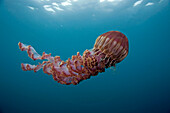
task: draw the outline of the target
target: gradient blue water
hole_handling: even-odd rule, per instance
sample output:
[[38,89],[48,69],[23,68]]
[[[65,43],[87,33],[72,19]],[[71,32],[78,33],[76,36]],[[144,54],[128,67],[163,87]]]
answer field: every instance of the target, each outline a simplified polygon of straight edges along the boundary
[[[133,5],[137,0],[125,1],[125,3],[119,6],[109,6],[109,10],[107,6],[100,7],[98,1],[93,2],[87,1],[83,1],[80,6],[77,0],[76,7],[71,11],[65,8],[65,11],[56,11],[55,13],[44,10],[42,6],[44,3],[32,1],[15,0],[15,2],[11,0],[0,0],[0,53],[0,113],[67,113],[65,112],[74,113],[151,113],[170,113],[170,65],[170,9],[169,0],[165,0],[158,4],[159,0],[151,1],[155,4],[150,6],[144,6],[148,1],[144,1],[139,5],[134,7]],[[70,85],[68,86],[59,84],[49,76],[40,71],[36,73],[32,72],[25,72],[21,70],[20,63],[24,62],[33,63],[31,64],[37,63],[28,58],[26,52],[21,52],[18,48],[18,41],[32,45],[40,54],[44,51],[53,55],[59,55],[64,60],[73,55],[78,51],[81,53],[86,49],[92,48],[96,38],[101,34],[111,30],[117,30],[123,32],[129,39],[130,50],[127,58],[117,65],[116,71],[109,69],[95,77],[91,77],[90,79],[83,81],[78,85]],[[31,6],[38,9],[32,10],[26,6]]]

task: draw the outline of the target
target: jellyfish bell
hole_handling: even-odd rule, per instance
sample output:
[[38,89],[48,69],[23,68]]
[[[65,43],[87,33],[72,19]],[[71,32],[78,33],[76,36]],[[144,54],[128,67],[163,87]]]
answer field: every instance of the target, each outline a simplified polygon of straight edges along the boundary
[[122,33],[118,31],[111,31],[107,32],[101,35],[97,38],[93,48],[96,52],[96,53],[100,53],[101,55],[101,53],[105,54],[105,58],[103,59],[109,59],[108,63],[109,67],[111,66],[115,66],[115,64],[120,62],[127,56],[129,48],[128,40],[126,36]]

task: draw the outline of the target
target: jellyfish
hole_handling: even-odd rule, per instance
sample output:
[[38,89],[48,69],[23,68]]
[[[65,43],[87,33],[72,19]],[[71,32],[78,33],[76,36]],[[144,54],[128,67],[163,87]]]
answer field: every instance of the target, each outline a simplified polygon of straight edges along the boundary
[[81,56],[79,52],[77,52],[77,55],[73,55],[72,58],[68,58],[68,60],[64,61],[61,60],[59,55],[54,57],[50,55],[52,53],[48,54],[44,52],[43,51],[42,55],[38,54],[34,48],[32,46],[24,44],[20,42],[18,44],[21,51],[27,51],[29,57],[34,60],[44,60],[43,62],[38,64],[39,65],[33,65],[25,63],[21,63],[21,66],[24,71],[29,71],[33,70],[35,72],[39,71],[42,68],[44,72],[45,73],[53,76],[53,79],[59,83],[69,85],[71,84],[76,85],[82,81],[83,80],[89,79],[91,76],[95,76],[99,73],[104,72],[106,68],[108,68],[114,66],[114,68],[116,64],[120,62],[127,56],[129,48],[128,40],[126,36],[122,33],[118,31],[110,31],[100,35],[96,40],[93,48],[89,50],[85,50]]

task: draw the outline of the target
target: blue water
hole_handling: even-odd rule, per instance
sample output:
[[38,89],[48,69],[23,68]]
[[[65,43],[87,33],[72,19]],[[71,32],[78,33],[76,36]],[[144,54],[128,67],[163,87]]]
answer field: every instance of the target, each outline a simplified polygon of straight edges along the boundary
[[[170,45],[170,9],[169,0],[104,0],[66,0],[0,0],[0,55],[0,113],[170,113]],[[111,30],[118,30],[125,34],[129,40],[129,54],[123,61],[116,65],[116,72],[112,69],[106,69],[106,72],[101,73],[96,76],[81,82],[77,85],[62,85],[53,80],[52,76],[43,73],[42,70],[36,73],[32,72],[23,72],[20,65],[22,62],[27,63],[36,64],[37,62],[32,61],[25,52],[20,51],[17,45],[19,41],[33,46],[40,54],[45,51],[47,53],[52,53],[52,56],[59,55],[63,61],[80,51],[81,54],[86,49],[90,49],[92,48],[96,38],[100,35]]]

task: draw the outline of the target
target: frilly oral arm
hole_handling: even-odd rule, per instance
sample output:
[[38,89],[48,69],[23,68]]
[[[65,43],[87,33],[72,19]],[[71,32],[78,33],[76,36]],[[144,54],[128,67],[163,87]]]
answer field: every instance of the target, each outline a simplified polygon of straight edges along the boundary
[[[22,51],[27,51],[29,57],[34,60],[41,60],[46,59],[49,61],[43,61],[43,63],[39,63],[39,65],[24,64],[22,63],[21,65],[23,70],[25,71],[29,71],[34,70],[34,72],[36,72],[42,68],[43,68],[43,71],[49,75],[53,74],[53,79],[59,82],[59,83],[66,84],[78,84],[81,80],[88,79],[92,73],[91,73],[90,69],[87,69],[87,67],[84,67],[84,63],[87,61],[83,61],[84,59],[87,60],[83,57],[87,57],[88,60],[88,56],[81,56],[79,52],[77,52],[77,55],[72,56],[72,59],[69,58],[66,62],[62,61],[59,56],[52,57],[51,54],[45,54],[47,53],[43,52],[42,56],[38,54],[32,46],[28,46],[24,44],[19,42],[19,47],[21,50]],[[89,55],[90,53],[89,51],[85,54]]]
[[[18,44],[20,49],[22,50],[20,51],[27,51],[29,57],[34,60],[38,60],[38,59],[40,60],[45,59],[53,61],[54,59],[55,58],[51,57],[51,54],[46,54],[44,51],[42,56],[38,54],[32,46],[28,45],[28,46],[20,42]],[[44,67],[44,69],[43,69],[45,73],[50,74],[51,74],[49,68],[47,67],[50,62],[48,61],[43,61],[43,63],[39,63],[39,65],[33,65],[25,63],[22,63],[21,66],[24,71],[29,71],[34,70],[34,72],[36,72],[42,68]]]

